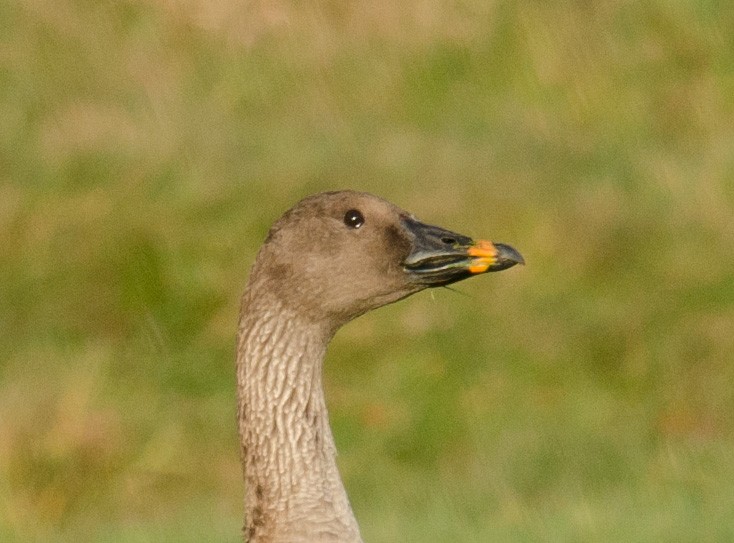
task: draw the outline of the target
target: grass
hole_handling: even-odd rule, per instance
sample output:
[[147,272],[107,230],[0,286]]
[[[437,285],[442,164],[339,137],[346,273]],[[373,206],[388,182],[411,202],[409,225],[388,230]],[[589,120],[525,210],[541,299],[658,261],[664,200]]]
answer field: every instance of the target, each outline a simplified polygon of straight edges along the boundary
[[27,1],[0,5],[0,538],[4,541],[239,541],[242,489],[234,415],[233,341],[238,298],[255,253],[273,220],[300,197],[322,189],[356,188],[380,194],[433,223],[514,244],[528,260],[527,267],[458,285],[464,296],[445,290],[425,293],[362,318],[340,331],[329,352],[325,378],[342,471],[366,541],[641,541],[713,542],[734,540],[734,392],[734,275],[734,99],[734,11],[724,2],[579,3],[445,2],[288,3]]

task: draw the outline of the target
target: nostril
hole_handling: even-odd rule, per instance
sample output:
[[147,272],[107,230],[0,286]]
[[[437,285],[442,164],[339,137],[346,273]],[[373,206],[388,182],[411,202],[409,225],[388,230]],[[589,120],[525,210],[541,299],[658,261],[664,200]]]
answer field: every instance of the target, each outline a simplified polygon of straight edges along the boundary
[[442,237],[441,240],[444,244],[452,245],[456,244],[456,239],[451,237]]

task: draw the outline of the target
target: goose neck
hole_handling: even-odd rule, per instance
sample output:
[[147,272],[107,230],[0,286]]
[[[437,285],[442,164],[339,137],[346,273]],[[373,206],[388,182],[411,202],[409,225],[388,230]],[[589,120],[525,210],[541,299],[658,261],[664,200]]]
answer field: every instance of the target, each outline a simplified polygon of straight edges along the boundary
[[239,423],[246,488],[245,503],[246,512],[245,535],[251,543],[269,541],[323,541],[356,542],[361,541],[356,523],[336,466],[336,453],[322,387],[322,362],[331,334],[322,327],[303,319],[275,302],[264,305],[250,303],[247,297],[243,301],[238,338],[237,372],[239,405]]

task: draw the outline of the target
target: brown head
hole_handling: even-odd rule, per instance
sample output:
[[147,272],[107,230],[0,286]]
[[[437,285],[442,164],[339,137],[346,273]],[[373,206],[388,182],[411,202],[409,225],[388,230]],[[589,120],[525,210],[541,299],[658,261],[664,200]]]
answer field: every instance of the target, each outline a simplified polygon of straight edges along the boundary
[[425,288],[446,285],[480,273],[502,270],[523,262],[521,255],[510,246],[486,241],[476,242],[469,237],[420,222],[410,214],[382,199],[366,193],[350,191],[321,193],[305,198],[284,214],[272,227],[254,265],[250,279],[250,289],[314,321],[327,323],[332,331],[362,313],[398,300]]

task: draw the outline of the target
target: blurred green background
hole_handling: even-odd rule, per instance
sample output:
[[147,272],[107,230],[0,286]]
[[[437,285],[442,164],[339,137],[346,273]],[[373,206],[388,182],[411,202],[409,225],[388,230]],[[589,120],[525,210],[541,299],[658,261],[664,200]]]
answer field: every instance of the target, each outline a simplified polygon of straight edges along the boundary
[[439,0],[320,2],[22,0],[0,3],[0,539],[4,542],[239,542],[242,490],[236,433],[233,348],[238,302],[251,262],[271,223],[299,198],[322,189],[353,188],[377,193],[437,225],[515,245],[529,265],[459,284],[454,292],[437,289],[368,315],[342,329],[331,346],[325,370],[327,393],[343,475],[366,541],[734,542],[734,6],[728,2],[528,2]]

